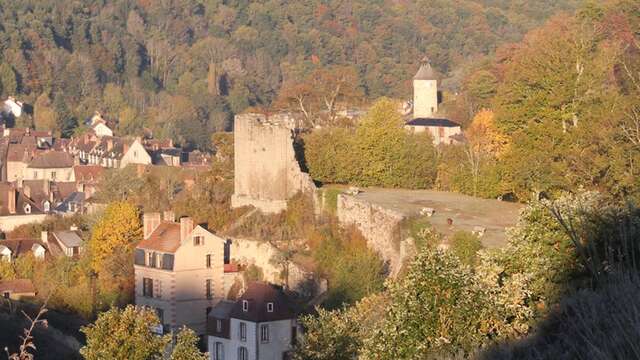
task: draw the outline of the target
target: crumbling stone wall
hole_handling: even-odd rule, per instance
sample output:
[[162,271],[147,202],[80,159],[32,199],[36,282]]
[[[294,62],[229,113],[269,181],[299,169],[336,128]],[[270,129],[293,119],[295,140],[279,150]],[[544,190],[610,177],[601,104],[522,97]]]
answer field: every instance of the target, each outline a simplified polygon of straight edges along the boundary
[[388,265],[390,275],[394,276],[400,270],[403,260],[411,251],[409,248],[407,240],[400,238],[399,229],[401,222],[405,219],[405,215],[399,212],[376,205],[346,194],[339,194],[337,198],[337,215],[340,223],[344,225],[355,225],[367,240],[367,244],[369,248],[378,252],[381,257]]
[[269,117],[261,114],[244,114],[236,116],[234,126],[234,165],[235,169],[234,182],[234,193],[232,197],[232,207],[251,205],[266,213],[276,213],[286,209],[286,201],[299,192],[315,192],[315,186],[310,176],[302,171],[296,157],[294,146],[295,127],[293,118],[286,114],[273,115]]
[[[272,259],[278,254],[279,250],[274,246],[268,242],[234,238],[231,242],[230,252],[232,261],[236,262],[242,265],[248,265],[252,264],[258,267],[262,270],[265,281],[276,284],[285,285],[285,281],[282,277],[282,267],[277,264],[273,263]],[[289,262],[289,277],[288,281],[290,289],[307,296],[312,296],[326,291],[326,283],[320,279],[312,272],[304,269],[299,265],[293,262]]]

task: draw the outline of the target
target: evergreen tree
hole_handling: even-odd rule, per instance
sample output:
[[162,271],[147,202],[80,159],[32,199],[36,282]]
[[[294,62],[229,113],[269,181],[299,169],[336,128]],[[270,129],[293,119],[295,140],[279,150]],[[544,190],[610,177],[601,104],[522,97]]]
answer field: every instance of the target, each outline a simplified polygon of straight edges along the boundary
[[73,133],[78,124],[77,118],[73,115],[68,106],[64,97],[60,92],[55,97],[53,106],[55,110],[56,114],[56,121],[57,131],[61,136],[67,138],[74,134]]

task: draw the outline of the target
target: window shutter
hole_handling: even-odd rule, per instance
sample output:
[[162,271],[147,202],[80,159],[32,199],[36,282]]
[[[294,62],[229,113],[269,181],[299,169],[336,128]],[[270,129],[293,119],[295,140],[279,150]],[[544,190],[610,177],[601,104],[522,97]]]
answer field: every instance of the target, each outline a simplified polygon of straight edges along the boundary
[[145,264],[145,255],[144,250],[140,249],[135,249],[134,255],[135,257],[134,262],[136,265],[140,265],[144,266]]
[[174,260],[174,255],[172,254],[163,254],[163,258],[162,269],[167,270],[173,270]]

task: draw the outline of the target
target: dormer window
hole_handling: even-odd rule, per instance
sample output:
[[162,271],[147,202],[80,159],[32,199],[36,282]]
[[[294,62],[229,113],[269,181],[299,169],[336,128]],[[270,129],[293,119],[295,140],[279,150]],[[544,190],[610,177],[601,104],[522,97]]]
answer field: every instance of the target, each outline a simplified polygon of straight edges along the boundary
[[243,300],[242,302],[242,306],[243,312],[248,312],[249,308],[249,304],[247,300]]
[[268,302],[267,305],[267,312],[272,313],[274,310],[274,303],[272,302]]

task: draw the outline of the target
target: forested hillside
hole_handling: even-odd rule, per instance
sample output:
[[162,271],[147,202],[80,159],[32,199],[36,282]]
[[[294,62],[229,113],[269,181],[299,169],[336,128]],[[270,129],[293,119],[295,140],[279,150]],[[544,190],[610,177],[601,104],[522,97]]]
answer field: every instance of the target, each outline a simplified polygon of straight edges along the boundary
[[156,136],[170,136],[184,145],[207,149],[211,132],[229,128],[233,114],[252,106],[269,105],[276,96],[283,81],[301,79],[310,70],[345,65],[356,73],[359,93],[368,98],[409,95],[409,81],[420,58],[427,54],[441,73],[450,75],[479,56],[493,52],[499,44],[519,40],[525,32],[556,12],[573,9],[574,0],[550,1],[467,0],[463,1],[335,1],[221,1],[187,0],[165,1],[80,1],[29,0],[25,1],[0,1],[0,84],[2,96],[16,95],[35,106],[35,116],[22,122],[35,121],[36,128],[57,128],[66,136],[72,135],[95,110],[101,110],[108,119],[119,120],[120,133],[138,133],[144,127],[154,130]]

